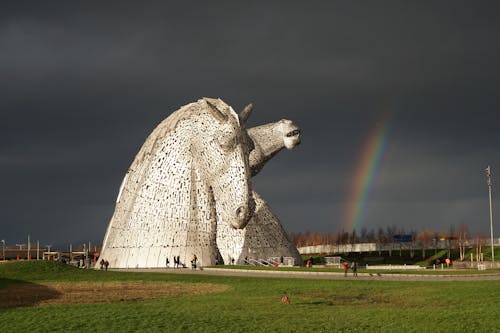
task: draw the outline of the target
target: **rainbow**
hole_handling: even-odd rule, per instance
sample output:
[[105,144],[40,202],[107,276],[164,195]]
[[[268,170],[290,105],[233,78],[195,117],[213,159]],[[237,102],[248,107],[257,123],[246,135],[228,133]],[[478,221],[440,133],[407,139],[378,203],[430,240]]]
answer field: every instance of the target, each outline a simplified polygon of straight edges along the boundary
[[360,226],[364,220],[366,207],[372,187],[378,173],[379,168],[387,146],[391,127],[391,116],[387,112],[371,131],[362,147],[360,158],[350,183],[349,192],[347,198],[347,203],[342,224],[344,231],[349,232]]

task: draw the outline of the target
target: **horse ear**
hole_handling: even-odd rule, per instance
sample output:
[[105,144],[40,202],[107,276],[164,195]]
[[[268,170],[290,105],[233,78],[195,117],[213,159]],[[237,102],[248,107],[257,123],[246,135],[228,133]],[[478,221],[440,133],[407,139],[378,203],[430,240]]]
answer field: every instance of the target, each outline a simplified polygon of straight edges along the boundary
[[226,113],[226,108],[224,107],[224,103],[219,99],[214,99],[205,97],[202,99],[204,99],[209,107],[209,109],[212,113],[218,120],[222,122],[226,122],[228,120],[228,116]]
[[251,113],[253,109],[253,103],[250,103],[239,113],[238,118],[239,116],[240,125],[241,125],[245,124]]

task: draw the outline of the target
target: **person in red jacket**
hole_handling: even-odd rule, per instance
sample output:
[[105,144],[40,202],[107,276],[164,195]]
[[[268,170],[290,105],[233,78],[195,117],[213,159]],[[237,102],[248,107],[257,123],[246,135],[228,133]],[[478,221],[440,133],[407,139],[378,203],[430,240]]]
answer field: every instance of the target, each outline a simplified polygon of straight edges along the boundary
[[344,276],[347,277],[347,274],[349,266],[347,262],[344,262],[343,264]]

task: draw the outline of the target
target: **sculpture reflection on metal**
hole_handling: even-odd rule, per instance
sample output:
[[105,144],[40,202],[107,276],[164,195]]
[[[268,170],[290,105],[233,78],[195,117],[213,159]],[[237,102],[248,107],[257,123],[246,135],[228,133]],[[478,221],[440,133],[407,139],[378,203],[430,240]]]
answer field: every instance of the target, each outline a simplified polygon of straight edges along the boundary
[[289,121],[282,121],[246,130],[244,125],[251,112],[252,106],[247,106],[238,116],[230,106],[219,99],[203,98],[194,103],[183,106],[159,124],[146,140],[126,174],[120,187],[115,209],[105,236],[100,257],[109,261],[111,267],[119,268],[148,267],[165,267],[166,258],[180,257],[180,262],[186,264],[195,253],[201,265],[213,265],[218,262],[245,257],[262,258],[270,256],[293,256],[300,263],[300,257],[295,247],[288,239],[277,218],[258,194],[252,191],[250,177],[256,174],[268,160],[284,147],[291,148],[299,143],[299,129]]

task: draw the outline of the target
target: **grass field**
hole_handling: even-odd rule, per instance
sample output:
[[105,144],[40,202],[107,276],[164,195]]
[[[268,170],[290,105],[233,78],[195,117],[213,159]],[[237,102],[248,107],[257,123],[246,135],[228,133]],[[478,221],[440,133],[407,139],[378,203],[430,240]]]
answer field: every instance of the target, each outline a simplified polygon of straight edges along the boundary
[[[500,332],[500,281],[421,282],[342,280],[321,280],[237,277],[222,276],[89,271],[51,262],[20,262],[0,265],[0,331],[5,332],[62,331],[133,332],[138,331],[177,332]],[[280,299],[285,291],[293,304],[281,304]]]
[[[362,269],[358,269],[358,273],[380,273],[386,275],[391,274],[398,275],[402,274],[423,275],[481,275],[500,274],[500,269],[489,269],[485,270],[469,269],[451,269],[446,268],[442,269],[438,268],[434,270],[433,269],[419,270],[411,270],[395,269],[391,270],[383,269],[369,269],[369,270],[361,268]],[[230,265],[226,266],[209,266],[213,268],[235,270],[241,269],[248,270],[262,270],[301,272],[333,272],[342,273],[344,269],[329,267],[315,267],[311,268],[295,266],[294,267],[284,266],[280,267],[256,266],[249,266]],[[349,274],[352,275],[352,272],[349,268]]]

